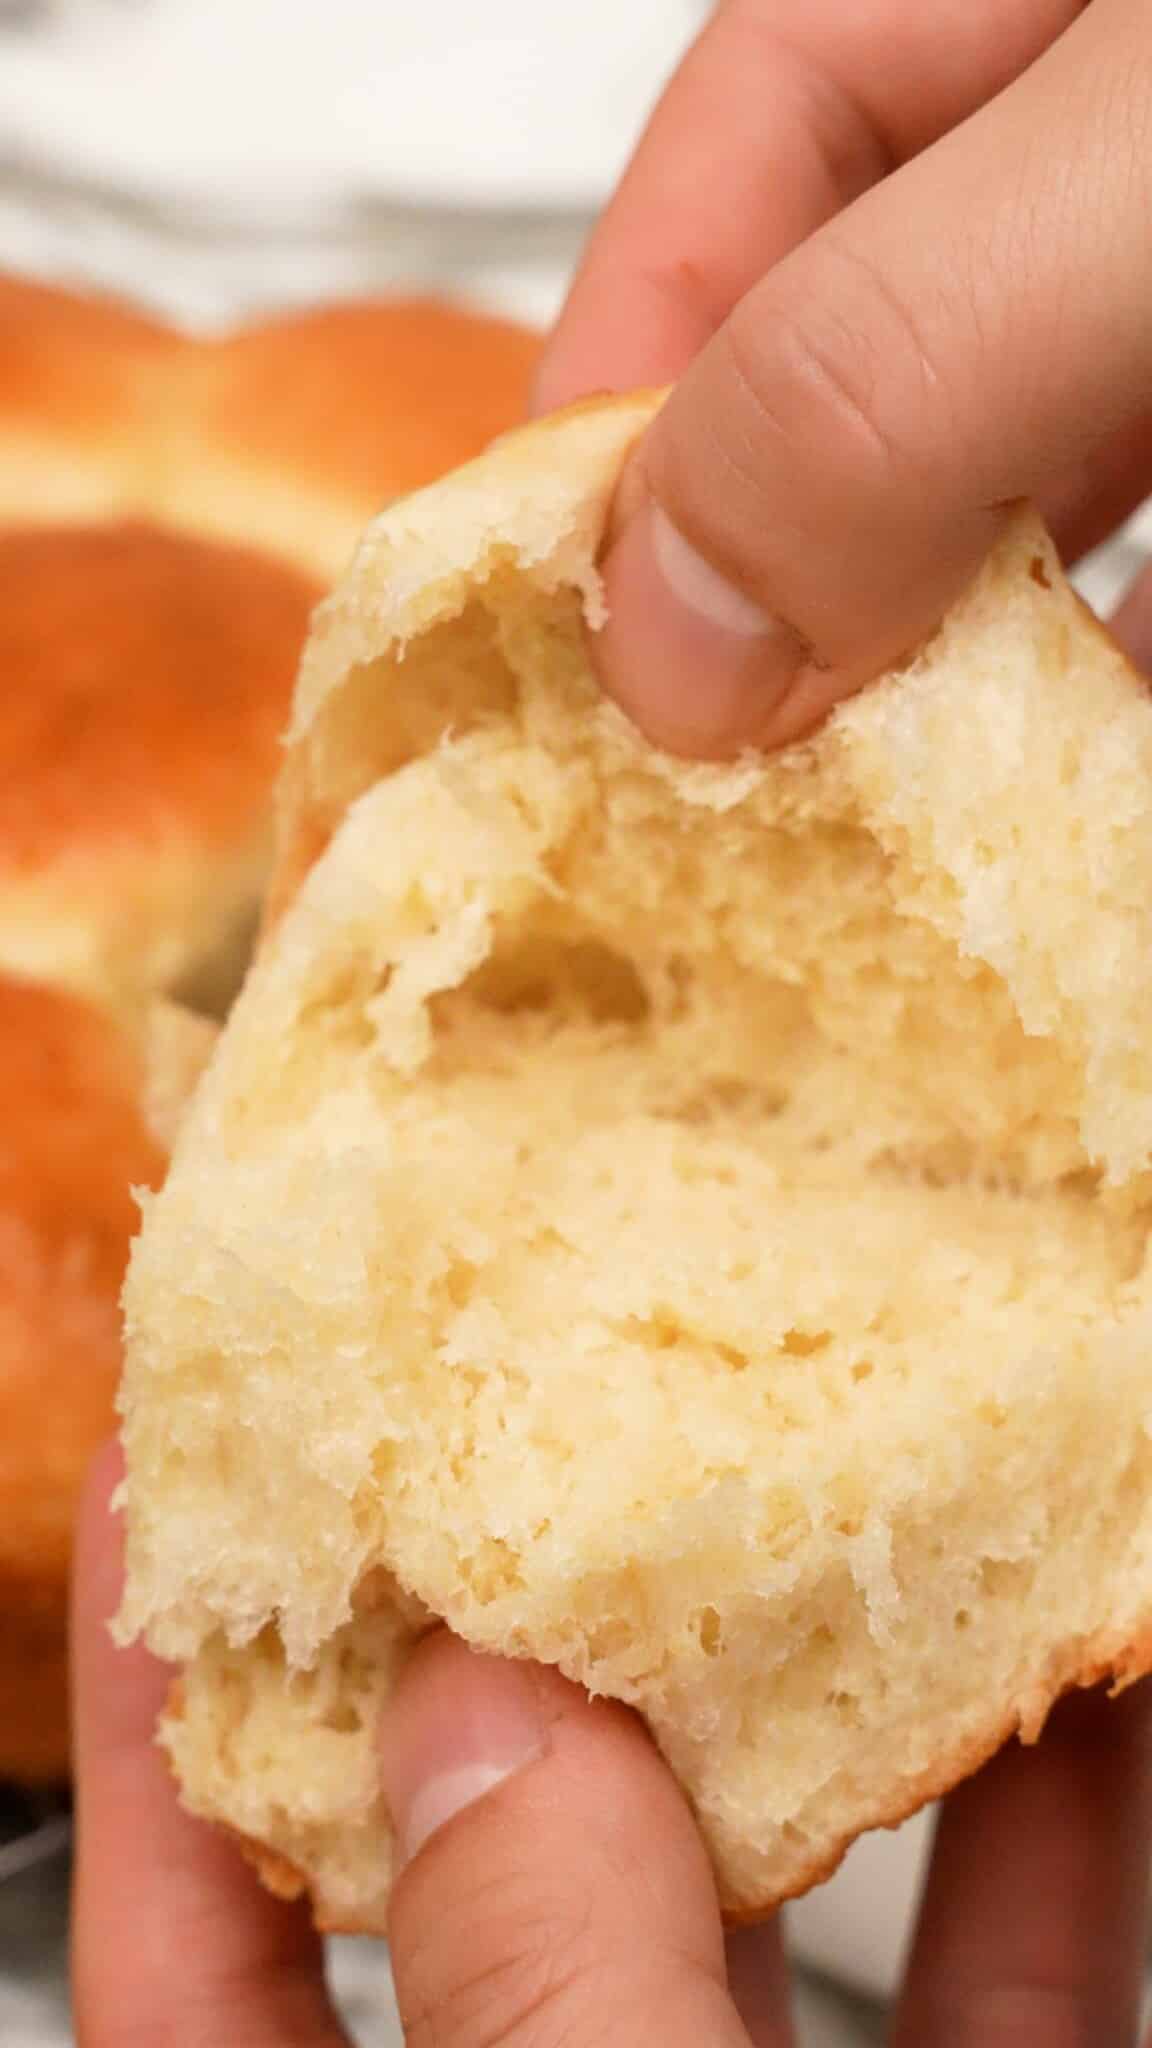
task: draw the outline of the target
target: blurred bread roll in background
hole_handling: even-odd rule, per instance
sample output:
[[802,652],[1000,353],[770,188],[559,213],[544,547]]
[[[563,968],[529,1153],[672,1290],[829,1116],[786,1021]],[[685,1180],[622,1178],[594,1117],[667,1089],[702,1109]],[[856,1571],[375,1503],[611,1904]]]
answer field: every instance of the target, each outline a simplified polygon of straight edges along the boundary
[[0,529],[0,969],[60,984],[123,1010],[158,992],[183,994],[198,1007],[219,1008],[235,985],[252,937],[269,851],[269,800],[301,644],[318,587],[287,561],[139,523]]
[[110,1429],[119,1357],[118,1290],[136,1213],[130,1185],[153,1182],[214,1033],[205,1014],[225,1011],[252,944],[270,853],[270,798],[298,659],[313,603],[379,504],[469,453],[522,411],[538,341],[516,325],[434,302],[377,300],[318,308],[212,339],[187,336],[127,304],[0,275],[0,1123],[0,1775],[62,1776],[67,1770],[64,1587],[74,1495],[87,1459]]
[[644,398],[589,405],[524,431],[377,521],[317,621],[302,668],[281,792],[278,910],[180,1131],[165,1189],[147,1204],[126,1287],[129,1580],[119,1629],[185,1667],[163,1730],[187,1804],[243,1836],[275,1889],[309,1889],[323,1925],[383,1928],[391,1851],[376,1762],[379,1712],[412,1641],[439,1617],[484,1650],[541,1658],[641,1711],[697,1812],[729,1916],[752,1918],[825,1875],[861,1830],[897,1820],[971,1771],[1015,1730],[1031,1741],[1063,1689],[1141,1674],[1152,1660],[1152,715],[1145,684],[1070,590],[1040,521],[1022,510],[927,648],[781,757],[689,766],[650,748],[596,690],[584,633],[603,608],[595,563],[621,461],[654,407]]
[[158,1182],[180,1102],[212,1036],[207,1020],[168,1002],[152,1021],[153,998],[170,990],[209,1012],[225,1009],[249,952],[270,853],[270,793],[299,650],[317,587],[286,560],[141,524],[0,528],[0,1215],[0,1774],[42,1780],[68,1773],[66,1595],[73,1506],[88,1459],[112,1430],[121,1354],[119,1292],[138,1213],[133,1189]]
[[519,421],[527,410],[540,336],[514,322],[431,298],[336,303],[245,328],[199,348],[185,367],[180,457],[171,470],[160,509],[177,525],[227,538],[257,541],[329,582],[344,569],[366,523],[389,500],[414,490],[479,451],[495,434]]
[[0,1515],[0,1773],[34,1781],[63,1776],[68,1768],[66,1606],[72,1523],[77,1491],[91,1454],[112,1430],[121,1351],[119,1293],[130,1239],[139,1222],[133,1187],[158,1185],[165,1159],[141,1114],[139,1061],[127,1035],[94,1006],[67,992],[0,977]]
[[263,546],[326,582],[341,571],[366,521],[389,499],[409,491],[470,456],[525,413],[540,343],[537,334],[513,321],[432,298],[350,300],[270,319],[220,336],[192,337],[115,301],[0,275],[0,521],[157,518],[197,534]]
[[77,522],[145,511],[165,462],[162,393],[180,342],[174,332],[142,311],[115,300],[67,291],[0,271],[0,522]]

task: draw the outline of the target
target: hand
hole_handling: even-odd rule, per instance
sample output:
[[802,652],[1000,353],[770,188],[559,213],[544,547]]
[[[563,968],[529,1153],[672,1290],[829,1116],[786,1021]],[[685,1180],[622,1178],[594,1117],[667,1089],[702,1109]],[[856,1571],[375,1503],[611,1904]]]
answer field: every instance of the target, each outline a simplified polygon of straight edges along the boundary
[[[1006,501],[1036,495],[1070,556],[1101,538],[1141,499],[1152,477],[1152,239],[1149,234],[1152,25],[1145,0],[806,0],[727,0],[680,73],[589,252],[541,376],[541,403],[558,403],[587,389],[681,379],[625,478],[606,574],[612,617],[597,654],[607,684],[651,735],[690,754],[785,742],[929,632],[990,544]],[[391,1951],[413,2048],[611,2048],[641,2041],[728,2048],[787,2043],[786,1982],[775,1927],[723,1938],[708,1868],[687,1808],[636,1720],[545,1673],[478,1659],[441,1633],[415,1657],[380,1738],[388,1794],[410,1858],[395,1891]],[[1110,2048],[1135,2037],[1152,1807],[1148,1707],[1142,1687],[1114,1706],[1087,1699],[1060,1710],[1038,1751],[1011,1747],[946,1803],[895,2032],[904,2048]],[[74,1975],[80,2048],[334,2048],[341,2040],[305,1917],[266,1898],[227,1844],[182,1815],[150,1733],[166,1680],[144,1653],[113,1651],[102,1622],[115,1602],[115,1543],[98,1488],[84,1515],[76,1614],[79,1828]],[[1138,598],[1123,622],[1139,649],[1145,611]]]
[[[773,746],[805,731],[836,701],[900,658],[932,630],[992,542],[1007,501],[1037,497],[1070,558],[1105,536],[1152,486],[1152,9],[1135,0],[726,0],[683,65],[590,246],[541,374],[540,402],[555,405],[590,389],[681,380],[627,474],[605,576],[611,617],[596,650],[605,683],[651,736],[687,754],[725,754],[748,742]],[[1144,608],[1123,623],[1145,653]]]
[[[590,1701],[554,1673],[477,1657],[441,1631],[415,1655],[381,1732],[385,1783],[409,1859],[396,1887],[391,1928],[392,1961],[410,2048],[735,2048],[788,2048],[787,1981],[775,1924],[723,1937],[708,1865],[686,1805],[638,1721],[621,1707]],[[114,1649],[105,1624],[119,1597],[119,1533],[106,1505],[117,1463],[101,1459],[80,1518],[74,1633],[79,1838],[74,1923],[74,1989],[78,2048],[341,2048],[346,2040],[326,1997],[319,1944],[302,1912],[267,1897],[228,1840],[184,1815],[151,1732],[169,1677],[144,1651]],[[1086,1697],[1060,1710],[1038,1750],[1009,1749],[946,1803],[894,2039],[909,2048],[1119,2048],[1136,2037],[1152,1795],[1149,1701],[1140,1687],[1117,1704]]]

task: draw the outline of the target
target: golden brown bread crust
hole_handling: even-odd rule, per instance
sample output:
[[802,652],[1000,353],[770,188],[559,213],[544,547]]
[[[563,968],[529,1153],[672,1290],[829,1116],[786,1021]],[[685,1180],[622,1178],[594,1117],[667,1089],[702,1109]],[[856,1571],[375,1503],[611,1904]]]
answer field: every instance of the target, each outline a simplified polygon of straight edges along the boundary
[[514,323],[429,298],[339,303],[247,328],[202,351],[195,430],[202,446],[242,452],[254,467],[345,490],[375,509],[388,497],[407,493],[479,449],[526,410],[540,346],[539,337]]
[[[206,997],[216,972],[217,924],[227,952],[256,895],[270,789],[300,645],[318,587],[286,563],[137,524],[0,528],[0,971],[41,974],[104,1002],[126,997],[134,973],[202,971]],[[88,1003],[35,984],[0,978],[0,1413],[0,1772],[43,1781],[66,1773],[68,1760],[65,1598],[74,1496],[89,1455],[111,1429],[120,1358],[118,1291],[137,1214],[130,1187],[158,1179],[164,1155],[144,1125],[134,1052]],[[122,424],[113,377],[74,384],[61,372],[60,403],[81,392],[92,431]],[[101,342],[124,350],[141,339],[131,315],[79,323],[96,366]],[[26,333],[40,398],[47,404],[60,359]],[[63,441],[72,463],[81,444]]]
[[10,871],[31,872],[64,855],[98,859],[106,849],[146,854],[175,832],[227,850],[251,830],[254,812],[266,801],[301,644],[318,590],[298,573],[253,552],[190,539],[144,523],[0,530],[0,658],[5,680],[0,716],[0,865]]
[[119,1290],[137,1215],[132,1187],[159,1184],[165,1162],[141,1119],[135,1053],[113,1024],[91,1006],[62,992],[0,978],[0,1414],[0,1502],[0,1773],[45,1780],[67,1771],[66,1593],[75,1497],[87,1462],[114,1425],[113,1401],[120,1363]]
[[[206,535],[248,532],[249,501],[229,497],[228,475],[248,467],[269,491],[250,527],[256,538],[307,564],[310,541],[291,522],[295,498],[311,490],[332,499],[332,533],[351,539],[381,500],[471,452],[523,410],[538,340],[516,325],[425,300],[351,303],[274,321],[215,340],[196,340],[119,301],[0,274],[0,966],[118,1001],[132,979],[164,988],[196,971],[196,994],[211,1002],[231,973],[234,927],[262,877],[263,816],[300,647],[319,584],[306,569]],[[61,1611],[72,1485],[92,1443],[110,1426],[112,1385],[118,1365],[115,1300],[134,1213],[127,1186],[150,1178],[160,1159],[122,1079],[77,1087],[74,1163],[21,1032],[63,1045],[60,1089],[88,1048],[120,1043],[80,1002],[0,982],[0,1128],[19,1115],[0,1180],[0,1374],[12,1422],[0,1459],[0,1767],[47,1777],[66,1767],[65,1660]],[[76,1273],[54,1254],[75,1215]],[[33,1199],[57,1205],[36,1236],[27,1211]],[[217,926],[225,943],[220,964],[202,954]]]
[[256,897],[268,806],[299,651],[319,588],[294,568],[263,555],[138,524],[0,529],[0,658],[6,683],[0,706],[0,968],[62,982],[98,997],[115,997],[136,980],[164,988],[191,970]]
[[470,456],[525,411],[540,338],[511,321],[428,298],[348,301],[268,321],[214,338],[188,337],[125,304],[0,275],[0,520],[158,516],[188,531],[267,545],[327,579],[339,567],[364,523],[386,501]]
[[112,299],[74,294],[0,272],[0,518],[65,517],[102,510],[121,511],[147,501],[149,477],[161,458],[156,416],[167,408],[166,387],[186,344],[166,325]]
[[0,396],[5,421],[25,417],[40,426],[55,425],[71,440],[98,419],[109,425],[124,418],[124,399],[138,377],[166,363],[186,346],[181,337],[166,323],[118,298],[101,294],[83,294],[0,271]]

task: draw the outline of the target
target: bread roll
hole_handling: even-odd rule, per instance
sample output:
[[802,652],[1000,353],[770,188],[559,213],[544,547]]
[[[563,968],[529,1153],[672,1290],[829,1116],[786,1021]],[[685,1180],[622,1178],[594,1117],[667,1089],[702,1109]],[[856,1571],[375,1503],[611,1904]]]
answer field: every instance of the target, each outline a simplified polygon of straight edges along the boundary
[[185,379],[179,459],[171,467],[161,507],[174,523],[224,538],[249,539],[287,555],[328,583],[343,571],[365,523],[390,499],[413,490],[476,453],[496,434],[524,416],[540,344],[538,336],[510,321],[431,299],[395,299],[332,304],[242,330],[200,350]]
[[164,1157],[144,1125],[138,1102],[139,1068],[132,1046],[107,1017],[70,994],[0,978],[0,1512],[0,1775],[45,1781],[68,1772],[66,1620],[68,1567],[76,1496],[87,1462],[114,1426],[114,1394],[120,1366],[119,1294],[130,1239],[138,1220],[132,1187],[159,1182]]
[[[120,1356],[118,1294],[136,1213],[130,1186],[157,1173],[163,1149],[151,1126],[167,1131],[210,1026],[170,1008],[146,1097],[134,1047],[143,1003],[157,989],[176,989],[217,1010],[236,986],[251,940],[269,853],[270,797],[297,659],[318,587],[286,562],[136,524],[0,528],[0,1249],[0,1772],[46,1777],[67,1771],[64,1598],[74,1494],[87,1458],[111,1428]],[[74,996],[12,981],[13,974],[49,981]]]
[[178,334],[141,312],[113,300],[73,294],[0,272],[0,522],[70,522],[122,517],[145,510],[165,459],[163,418],[173,366],[184,346]]
[[538,336],[513,322],[432,299],[364,299],[280,317],[218,337],[193,338],[120,304],[0,275],[0,521],[156,518],[193,533],[264,546],[326,582],[343,569],[358,533],[383,503],[462,461],[523,414],[539,347]]
[[1031,1741],[1066,1687],[1133,1679],[1152,1663],[1152,1177],[1152,707],[1142,683],[1070,590],[1038,519],[1022,510],[929,646],[781,757],[698,767],[656,752],[596,693],[583,630],[603,615],[596,559],[619,466],[655,403],[643,398],[582,407],[499,442],[485,458],[380,518],[317,621],[300,680],[282,794],[279,911],[186,1118],[163,1193],[148,1204],[126,1287],[129,1579],[118,1630],[185,1666],[163,1733],[188,1805],[243,1835],[278,1889],[309,1889],[323,1925],[381,1928],[390,1858],[374,1750],[379,1709],[412,1642],[438,1616],[483,1649],[544,1660],[639,1709],[694,1806],[730,1917],[751,1918],[823,1877],[861,1830],[895,1821],[969,1772],[1015,1731]]
[[0,529],[0,964],[0,970],[62,985],[124,1009],[157,990],[182,992],[207,1007],[219,1006],[235,982],[250,940],[268,856],[270,794],[300,649],[319,588],[286,562],[141,524]]

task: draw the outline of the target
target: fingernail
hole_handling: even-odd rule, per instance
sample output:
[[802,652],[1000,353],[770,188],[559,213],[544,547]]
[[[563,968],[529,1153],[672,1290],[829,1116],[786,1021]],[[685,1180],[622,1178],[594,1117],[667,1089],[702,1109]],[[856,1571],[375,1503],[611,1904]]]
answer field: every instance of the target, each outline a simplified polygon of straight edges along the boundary
[[458,1642],[439,1638],[418,1650],[386,1713],[380,1740],[382,1786],[394,1826],[399,1863],[408,1862],[442,1826],[545,1753],[548,1744],[547,1721],[533,1671],[518,1664],[466,1651]]
[[701,556],[654,501],[647,499],[624,526],[603,567],[608,622],[595,637],[594,655],[604,686],[648,737],[677,753],[706,756],[736,752],[767,737],[773,714],[805,663],[805,648],[796,633],[764,612]]

